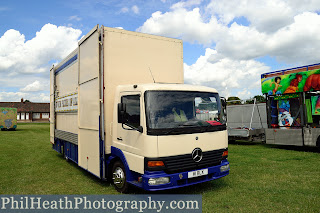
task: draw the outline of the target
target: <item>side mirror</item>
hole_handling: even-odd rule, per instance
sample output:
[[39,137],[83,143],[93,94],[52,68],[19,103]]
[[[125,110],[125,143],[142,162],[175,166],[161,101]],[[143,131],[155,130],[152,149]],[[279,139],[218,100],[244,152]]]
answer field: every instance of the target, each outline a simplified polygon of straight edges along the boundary
[[141,126],[140,125],[137,129],[138,132],[143,133],[143,127]]
[[223,97],[219,98],[221,99],[221,103],[223,108],[226,108],[227,104],[226,99]]
[[118,123],[123,123],[121,124],[125,123],[126,106],[124,103],[123,103],[118,103]]
[[227,103],[225,98],[223,97],[219,98],[221,99],[221,102],[223,115],[225,118],[226,121],[227,117]]

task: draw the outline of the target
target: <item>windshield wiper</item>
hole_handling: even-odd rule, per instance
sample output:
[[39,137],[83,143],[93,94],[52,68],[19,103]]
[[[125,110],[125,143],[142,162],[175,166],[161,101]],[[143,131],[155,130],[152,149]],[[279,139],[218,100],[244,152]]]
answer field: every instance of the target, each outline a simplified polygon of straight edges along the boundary
[[199,125],[195,125],[194,123],[191,123],[187,121],[188,122],[180,123],[172,128],[168,130],[169,131],[162,133],[166,135],[178,129],[182,129],[179,127],[199,127]]

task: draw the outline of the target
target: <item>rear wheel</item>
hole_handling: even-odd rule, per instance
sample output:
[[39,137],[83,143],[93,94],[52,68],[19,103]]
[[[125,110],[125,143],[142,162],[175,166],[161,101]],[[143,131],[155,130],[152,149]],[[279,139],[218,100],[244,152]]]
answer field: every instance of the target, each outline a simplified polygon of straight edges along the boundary
[[128,192],[129,186],[128,182],[127,184],[126,174],[124,166],[121,161],[117,161],[113,164],[112,175],[112,179],[114,186],[117,191],[121,193],[125,193]]
[[316,143],[316,148],[317,146],[319,153],[320,151],[320,136],[318,136]]

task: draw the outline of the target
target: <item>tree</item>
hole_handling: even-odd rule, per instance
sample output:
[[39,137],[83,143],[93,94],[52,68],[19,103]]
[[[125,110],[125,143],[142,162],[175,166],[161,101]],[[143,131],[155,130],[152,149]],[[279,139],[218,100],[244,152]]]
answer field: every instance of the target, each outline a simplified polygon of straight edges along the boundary
[[227,105],[236,105],[241,104],[241,99],[237,97],[233,97],[235,96],[231,97],[228,97],[227,101]]
[[254,103],[254,99],[248,99],[250,100],[246,100],[245,104],[253,104]]
[[246,100],[245,104],[253,104],[254,103],[254,99],[256,99],[256,103],[262,103],[266,102],[266,100],[264,96],[260,95],[257,95],[255,96],[251,99]]
[[31,102],[29,100],[25,100],[24,102]]
[[266,102],[266,100],[264,96],[260,95],[257,95],[252,98],[256,98],[256,103],[262,103]]

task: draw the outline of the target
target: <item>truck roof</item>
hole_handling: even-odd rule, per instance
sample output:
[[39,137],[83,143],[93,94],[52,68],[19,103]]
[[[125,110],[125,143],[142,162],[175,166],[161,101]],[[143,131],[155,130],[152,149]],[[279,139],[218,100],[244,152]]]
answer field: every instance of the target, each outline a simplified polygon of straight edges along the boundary
[[121,85],[117,87],[117,89],[122,91],[126,90],[130,91],[135,85],[138,90],[143,92],[149,90],[166,90],[185,91],[190,91],[209,92],[217,93],[219,92],[215,89],[210,87],[194,85],[184,84],[177,84],[159,83],[152,83],[148,84],[126,85]]
[[[105,32],[114,32],[125,35],[125,34],[130,35],[138,36],[142,38],[142,37],[149,38],[166,41],[178,43],[184,42],[180,39],[171,38],[157,35],[155,35],[144,33],[120,29],[108,27],[101,25],[101,29],[102,29],[102,27]],[[74,61],[77,60],[78,54],[78,47],[77,47],[67,56],[64,59],[54,66],[55,70],[55,72],[59,72],[59,69],[62,69],[70,64]],[[99,25],[95,25],[97,26],[91,30],[91,31],[81,38],[81,39],[78,43],[79,45],[91,35],[94,30],[99,28]]]

